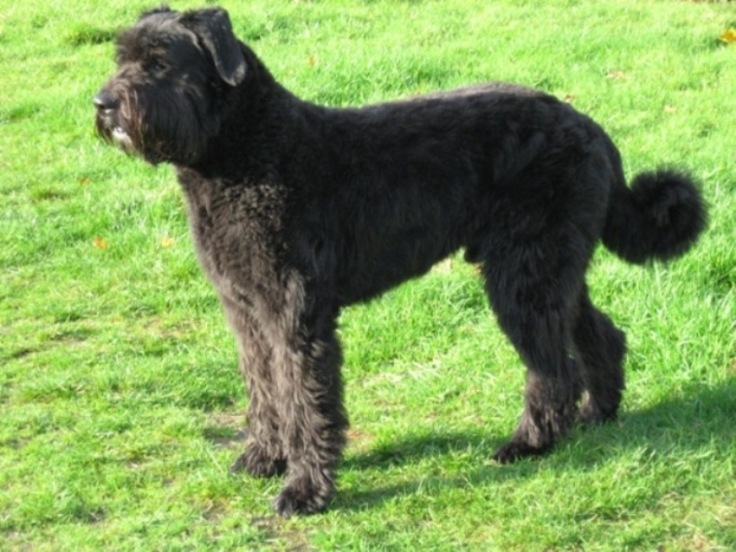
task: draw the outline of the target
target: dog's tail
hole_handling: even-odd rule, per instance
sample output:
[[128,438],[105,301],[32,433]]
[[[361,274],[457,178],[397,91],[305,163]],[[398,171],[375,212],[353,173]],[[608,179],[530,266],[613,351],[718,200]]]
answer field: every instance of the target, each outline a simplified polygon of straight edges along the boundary
[[667,260],[683,254],[692,246],[706,226],[707,217],[705,205],[701,193],[693,180],[685,174],[672,170],[659,170],[637,174],[629,189],[621,176],[611,190],[605,226],[602,236],[603,245],[630,263],[643,263],[650,260]]

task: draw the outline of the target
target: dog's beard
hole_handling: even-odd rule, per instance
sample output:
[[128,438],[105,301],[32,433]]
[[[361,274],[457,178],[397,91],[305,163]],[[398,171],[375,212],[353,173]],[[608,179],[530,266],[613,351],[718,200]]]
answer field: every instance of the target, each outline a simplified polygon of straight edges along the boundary
[[116,126],[109,131],[110,138],[113,143],[125,152],[131,154],[137,153],[132,137],[120,126]]
[[[184,95],[159,97],[155,102],[143,102],[145,95],[123,90],[116,95],[120,98],[120,106],[111,113],[98,113],[96,123],[98,134],[106,141],[113,144],[128,154],[135,155],[154,165],[163,162],[171,162],[177,164],[187,164],[196,161],[203,153],[206,145],[216,128],[211,119],[198,116],[200,106],[195,99]],[[205,129],[199,124],[202,119],[209,123]]]
[[104,116],[98,115],[96,125],[97,129],[97,133],[103,140],[116,146],[127,154],[134,155],[140,155],[133,138],[122,126],[112,123]]
[[141,141],[135,138],[134,132],[139,133],[140,131],[134,131],[135,125],[132,118],[132,114],[136,112],[131,104],[136,101],[126,90],[116,96],[120,98],[120,105],[116,108],[98,112],[96,118],[96,127],[97,133],[103,140],[116,146],[126,153],[132,155],[142,155]]

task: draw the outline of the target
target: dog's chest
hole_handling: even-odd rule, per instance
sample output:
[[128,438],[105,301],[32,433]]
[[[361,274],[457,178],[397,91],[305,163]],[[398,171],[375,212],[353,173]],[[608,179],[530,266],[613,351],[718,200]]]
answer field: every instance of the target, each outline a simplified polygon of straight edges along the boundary
[[189,220],[198,256],[207,275],[221,294],[238,300],[253,301],[256,294],[262,295],[277,281],[284,249],[283,237],[283,222],[285,214],[285,199],[282,190],[274,186],[223,186],[216,182],[198,180],[195,185],[182,179],[180,175],[189,206]]

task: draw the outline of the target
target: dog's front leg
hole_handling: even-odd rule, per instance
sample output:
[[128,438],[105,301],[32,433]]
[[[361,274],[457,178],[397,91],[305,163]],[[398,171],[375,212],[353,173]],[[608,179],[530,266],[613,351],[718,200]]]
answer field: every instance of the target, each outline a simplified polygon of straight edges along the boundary
[[294,332],[287,332],[279,346],[276,379],[279,398],[280,425],[279,430],[288,465],[286,485],[273,504],[279,514],[286,516],[296,513],[307,514],[324,510],[335,490],[335,470],[342,453],[347,425],[347,417],[342,400],[342,385],[340,372],[342,361],[341,347],[335,333],[336,315],[326,301],[308,301],[312,312],[301,313]]
[[248,437],[245,450],[230,467],[233,472],[245,471],[257,477],[269,477],[282,474],[286,469],[286,459],[279,434],[280,421],[277,405],[278,398],[276,384],[273,377],[274,348],[261,324],[251,316],[248,309],[224,296],[222,302],[229,323],[235,335],[240,357],[240,368],[244,378],[249,397],[248,412]]

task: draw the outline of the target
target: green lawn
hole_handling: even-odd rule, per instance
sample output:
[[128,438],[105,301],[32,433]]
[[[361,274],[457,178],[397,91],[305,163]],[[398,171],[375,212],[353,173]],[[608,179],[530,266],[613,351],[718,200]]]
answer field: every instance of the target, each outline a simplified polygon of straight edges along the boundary
[[[152,168],[99,142],[93,132],[92,96],[114,69],[112,37],[154,1],[0,1],[0,550],[271,550],[735,550],[736,539],[736,46],[718,40],[736,21],[733,3],[680,1],[358,0],[257,0],[225,2],[237,30],[288,88],[305,98],[333,105],[355,105],[488,80],[507,80],[540,87],[570,101],[603,125],[619,145],[629,174],[663,163],[686,167],[700,180],[710,206],[710,228],[692,253],[668,266],[631,267],[600,248],[589,277],[593,298],[628,333],[628,388],[619,422],[576,432],[546,458],[500,467],[489,456],[513,431],[522,405],[523,367],[490,315],[475,269],[456,258],[371,304],[348,309],[342,316],[347,403],[352,425],[337,496],[327,514],[285,521],[273,515],[269,504],[282,483],[229,475],[228,468],[241,446],[246,401],[233,344],[214,294],[199,271],[187,230],[182,196],[170,167]],[[195,7],[191,2],[172,2],[175,8]]]

